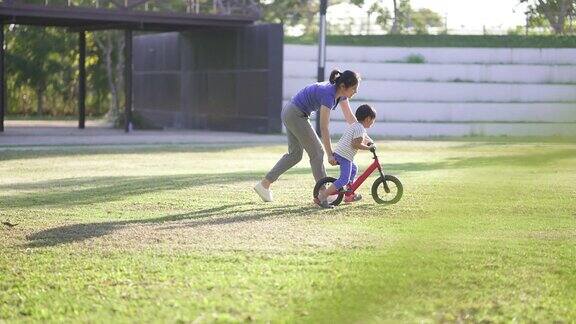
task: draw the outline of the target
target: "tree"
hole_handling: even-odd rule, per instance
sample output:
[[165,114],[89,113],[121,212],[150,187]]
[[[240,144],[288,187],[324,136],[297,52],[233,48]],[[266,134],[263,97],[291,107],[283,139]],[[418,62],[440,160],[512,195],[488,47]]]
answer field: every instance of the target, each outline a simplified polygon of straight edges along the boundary
[[[78,75],[78,64],[79,58],[77,33],[64,32],[58,28],[43,28],[19,25],[11,25],[6,32],[6,39],[7,55],[6,59],[9,113],[14,114],[27,115],[33,113],[40,115],[72,115],[76,113],[77,107]],[[105,76],[99,58],[100,53],[94,44],[92,34],[88,32],[86,41],[87,49],[86,61],[88,94],[86,99],[90,114],[102,115],[108,95],[103,80]]]
[[61,73],[64,69],[62,62],[62,55],[65,51],[63,38],[61,34],[52,29],[41,30],[37,27],[21,26],[12,27],[10,43],[8,44],[7,59],[8,73],[14,80],[14,86],[18,88],[23,87],[29,87],[34,90],[36,97],[36,112],[39,116],[45,113],[44,104],[44,99],[45,93],[52,82],[58,82],[56,75]]
[[[320,0],[307,1],[305,0],[260,0],[260,4],[263,9],[263,20],[267,22],[280,23],[286,26],[292,26],[303,25],[305,30],[304,34],[311,35],[317,32],[318,25],[315,19],[319,9]],[[333,5],[345,2],[360,6],[364,4],[366,0],[330,0],[328,5]]]
[[379,25],[384,29],[387,29],[389,21],[391,20],[391,16],[388,10],[384,7],[378,2],[374,2],[369,8],[367,12],[368,18],[368,34],[370,29],[369,25],[370,23],[370,18],[373,14],[377,14],[376,23]]
[[393,0],[393,4],[394,18],[392,26],[390,30],[391,35],[392,34],[397,34],[401,32],[401,26],[403,18],[403,13],[402,13],[400,8],[397,3],[397,0]]
[[262,1],[261,4],[263,8],[263,20],[269,22],[280,23],[286,26],[295,26],[301,24],[305,26],[305,34],[313,34],[316,30],[316,23],[314,20],[315,15],[319,10],[319,1],[293,0],[274,0],[270,1]]
[[412,10],[410,3],[410,0],[400,0],[400,3],[398,5],[396,0],[393,0],[394,12],[394,18],[392,26],[390,30],[390,34],[398,34],[403,33],[410,24],[410,21],[409,21]]
[[413,27],[417,35],[418,34],[427,34],[429,27],[442,27],[442,20],[441,16],[437,13],[427,8],[423,8],[416,11],[410,13],[410,20],[411,25],[408,27]]
[[576,13],[576,0],[520,0],[520,3],[528,3],[528,9],[526,13],[529,22],[533,25],[537,25],[542,22],[543,18],[548,22],[554,33],[560,35],[566,33],[568,25],[572,28],[571,23]]
[[124,39],[117,31],[108,31],[104,32],[98,32],[94,37],[95,41],[102,53],[106,71],[108,88],[111,97],[108,118],[115,122],[120,115],[121,96],[124,82],[124,58],[123,54],[124,50]]
[[442,27],[442,18],[438,13],[426,8],[415,10],[411,8],[410,0],[400,0],[399,4],[394,0],[394,18],[392,26],[390,30],[390,34],[398,34],[405,33],[410,30],[418,34],[427,34],[430,27]]

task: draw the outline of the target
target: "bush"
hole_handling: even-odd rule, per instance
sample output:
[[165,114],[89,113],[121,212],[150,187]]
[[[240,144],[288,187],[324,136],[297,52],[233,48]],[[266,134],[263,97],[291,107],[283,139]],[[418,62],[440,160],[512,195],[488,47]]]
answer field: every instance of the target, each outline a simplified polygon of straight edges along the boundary
[[[401,47],[471,47],[494,48],[576,48],[576,37],[572,36],[555,36],[533,35],[524,36],[518,35],[329,35],[327,38],[327,45],[360,46]],[[317,37],[304,36],[302,37],[285,37],[285,43],[290,44],[317,44]]]
[[406,59],[406,63],[417,64],[422,64],[426,62],[425,57],[419,54],[410,54]]

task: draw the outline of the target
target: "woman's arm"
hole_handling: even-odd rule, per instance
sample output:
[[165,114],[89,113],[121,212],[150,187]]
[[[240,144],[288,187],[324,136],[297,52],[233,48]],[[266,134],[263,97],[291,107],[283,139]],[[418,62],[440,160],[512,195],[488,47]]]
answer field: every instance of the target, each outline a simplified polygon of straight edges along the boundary
[[330,114],[330,109],[322,104],[319,111],[321,139],[329,162],[332,165],[336,165],[337,163],[335,159],[334,159],[329,130]]
[[348,124],[352,124],[358,121],[352,112],[348,99],[345,100],[343,100],[340,102],[340,106],[344,115],[345,119]]

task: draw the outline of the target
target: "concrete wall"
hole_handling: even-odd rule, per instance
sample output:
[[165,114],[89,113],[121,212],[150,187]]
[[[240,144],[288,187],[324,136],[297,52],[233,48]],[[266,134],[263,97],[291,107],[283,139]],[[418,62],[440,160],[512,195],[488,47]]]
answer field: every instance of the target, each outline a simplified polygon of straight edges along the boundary
[[[357,95],[352,101],[353,108],[363,103],[371,104],[378,111],[378,122],[370,133],[388,136],[448,136],[481,135],[501,136],[576,135],[576,49],[496,49],[474,48],[413,48],[332,46],[327,49],[327,74],[334,68],[355,70],[361,74],[363,80]],[[302,87],[315,81],[317,46],[285,45],[283,98],[285,102]],[[345,126],[341,112],[337,110],[332,116],[331,130],[336,133],[341,132]],[[422,57],[426,63],[420,64],[405,63],[410,55]]]

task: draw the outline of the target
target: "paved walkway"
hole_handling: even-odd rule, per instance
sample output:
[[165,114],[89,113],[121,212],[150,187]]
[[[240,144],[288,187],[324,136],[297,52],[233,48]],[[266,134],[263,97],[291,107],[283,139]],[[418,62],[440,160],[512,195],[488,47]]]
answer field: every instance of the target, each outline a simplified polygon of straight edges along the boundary
[[87,121],[85,130],[77,129],[77,121],[5,121],[5,131],[0,134],[0,147],[45,146],[74,145],[106,145],[129,144],[233,144],[237,143],[248,144],[281,144],[286,143],[286,135],[274,134],[275,135],[232,132],[221,132],[197,130],[169,130],[137,131],[126,133],[122,130],[112,128],[100,122]]

